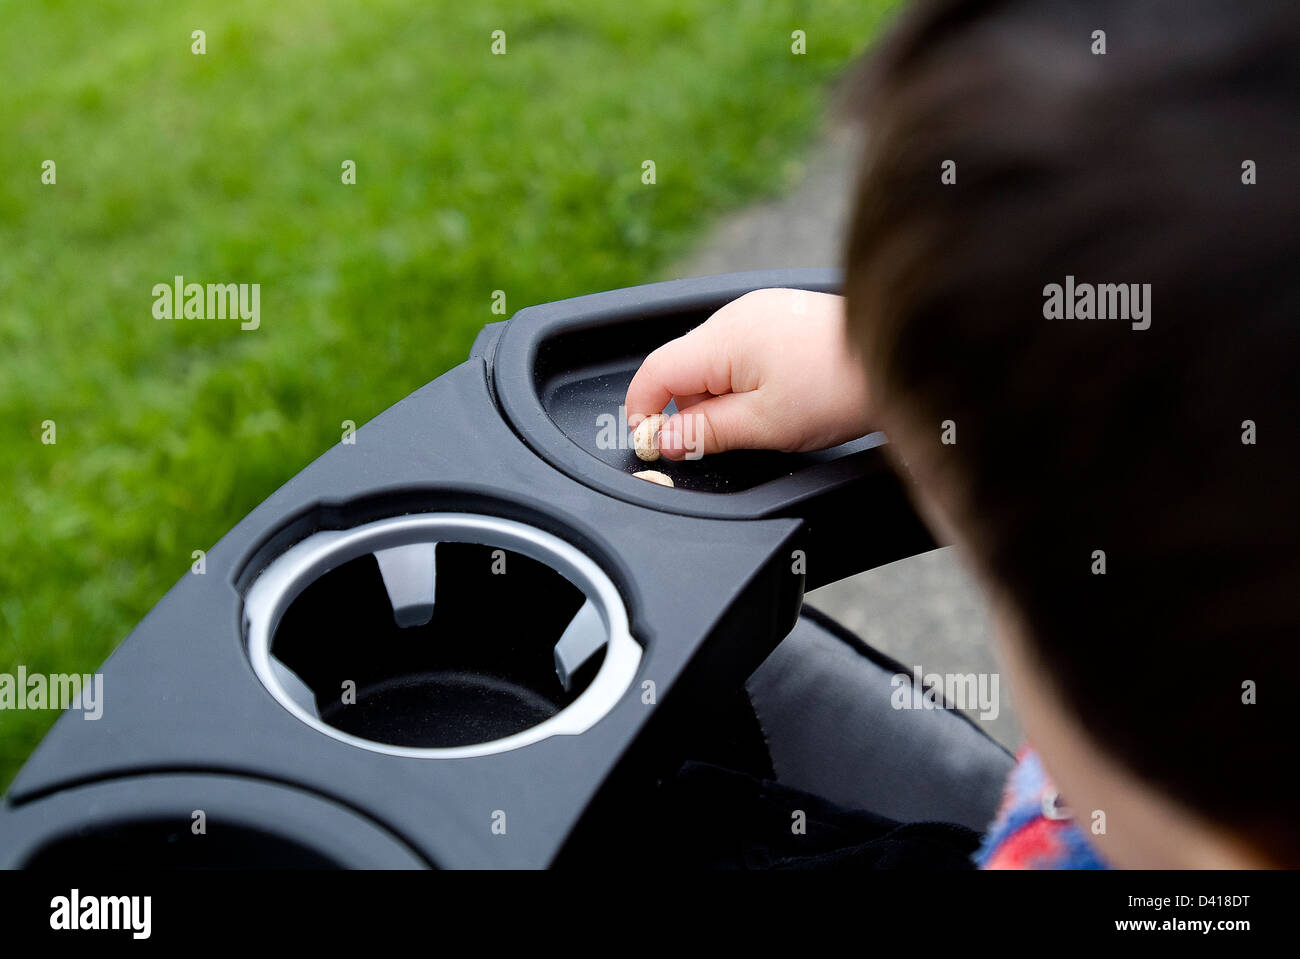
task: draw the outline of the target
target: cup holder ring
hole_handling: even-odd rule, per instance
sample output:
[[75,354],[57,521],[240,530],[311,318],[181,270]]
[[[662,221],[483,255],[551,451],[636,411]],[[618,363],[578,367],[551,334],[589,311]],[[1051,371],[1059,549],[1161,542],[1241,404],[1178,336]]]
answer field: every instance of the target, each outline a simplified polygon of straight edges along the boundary
[[[445,759],[485,756],[525,747],[553,736],[583,734],[611,711],[631,687],[641,661],[642,647],[631,635],[626,608],[615,585],[597,563],[573,545],[536,527],[492,516],[440,511],[391,517],[344,530],[324,530],[305,538],[277,557],[258,574],[245,593],[243,623],[246,650],[257,678],[283,708],[317,731],[355,747],[406,758]],[[555,680],[566,691],[574,671],[603,648],[603,656],[585,688],[541,721],[503,736],[451,746],[411,745],[354,734],[324,719],[311,700],[313,692],[276,657],[276,635],[286,614],[308,588],[344,565],[373,554],[398,628],[427,624],[435,608],[436,547],[442,544],[469,544],[522,555],[548,568],[577,590],[585,600],[553,649]]]

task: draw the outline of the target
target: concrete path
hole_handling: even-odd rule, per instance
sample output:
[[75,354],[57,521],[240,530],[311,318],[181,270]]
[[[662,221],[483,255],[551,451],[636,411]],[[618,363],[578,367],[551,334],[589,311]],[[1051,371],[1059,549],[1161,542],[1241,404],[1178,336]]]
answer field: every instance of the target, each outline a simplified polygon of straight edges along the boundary
[[[807,602],[832,616],[869,643],[911,668],[919,666],[924,673],[996,674],[986,600],[948,547],[870,571],[807,594]],[[739,211],[719,222],[691,257],[666,272],[663,278],[696,276],[753,269],[839,265],[841,237],[847,213],[857,144],[851,137],[841,134],[825,137],[805,159],[798,183],[786,196]],[[1013,750],[1019,746],[1021,734],[1004,678],[998,677],[997,717],[981,719],[978,707],[965,711],[996,739]]]

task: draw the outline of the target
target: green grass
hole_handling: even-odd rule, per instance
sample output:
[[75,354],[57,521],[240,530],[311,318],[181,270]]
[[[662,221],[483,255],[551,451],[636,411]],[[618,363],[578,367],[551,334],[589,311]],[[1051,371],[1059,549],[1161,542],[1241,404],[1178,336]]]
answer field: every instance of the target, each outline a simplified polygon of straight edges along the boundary
[[[867,42],[893,0],[706,4],[685,0],[462,3],[228,0],[204,5],[182,0],[168,4],[0,2],[0,480],[0,672],[91,672],[187,568],[194,549],[207,548],[245,513],[339,438],[342,420],[365,421],[462,359],[500,288],[511,312],[534,303],[645,281],[683,252],[718,213],[786,186],[822,114],[828,83]],[[237,321],[153,319],[151,287],[178,274],[196,282],[261,283],[261,329],[241,333]],[[0,786],[6,785],[56,714],[0,711]],[[508,55],[490,55],[490,33],[506,30]],[[792,56],[790,33],[807,31],[807,56]],[[193,29],[206,30],[207,55],[190,53]],[[339,182],[344,159],[357,162],[357,185]],[[57,185],[39,182],[45,159],[57,162]],[[640,183],[645,159],[657,163],[657,184]],[[45,420],[57,423],[57,444],[40,442]]]

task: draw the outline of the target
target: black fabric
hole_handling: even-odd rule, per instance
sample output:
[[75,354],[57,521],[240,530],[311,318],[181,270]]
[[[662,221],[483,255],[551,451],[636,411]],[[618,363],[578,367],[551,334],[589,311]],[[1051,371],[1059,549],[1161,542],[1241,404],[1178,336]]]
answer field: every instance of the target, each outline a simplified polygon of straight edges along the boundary
[[[900,822],[943,821],[981,831],[994,819],[1014,758],[961,711],[950,709],[895,709],[895,676],[902,674],[910,691],[913,684],[911,671],[866,645],[833,621],[806,606],[794,629],[747,680],[746,688],[764,737],[775,781],[786,787],[827,798],[843,808],[866,809]],[[711,756],[688,752],[684,757],[715,761]]]
[[[844,809],[829,801],[749,774],[694,761],[685,763],[673,778],[661,784],[663,807],[661,847],[678,865],[712,869],[755,870],[873,870],[877,869],[966,870],[974,868],[971,857],[979,845],[980,835],[957,824],[929,822],[904,824],[869,812]],[[796,813],[802,813],[803,832],[795,831]]]

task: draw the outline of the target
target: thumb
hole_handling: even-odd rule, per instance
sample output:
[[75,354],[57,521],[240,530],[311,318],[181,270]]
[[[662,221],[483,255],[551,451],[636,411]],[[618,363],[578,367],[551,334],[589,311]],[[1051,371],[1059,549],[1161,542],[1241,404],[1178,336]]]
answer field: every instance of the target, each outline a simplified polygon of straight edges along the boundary
[[763,447],[762,418],[759,414],[755,391],[739,393],[729,393],[703,400],[670,417],[659,432],[659,447],[662,456],[670,460],[696,459],[704,455],[738,449]]

